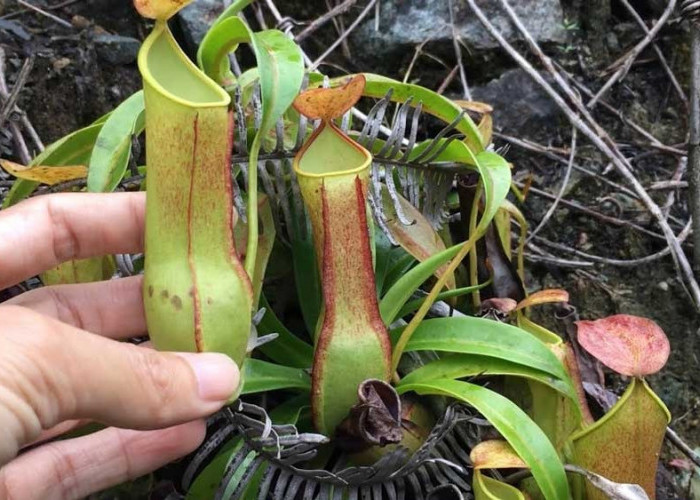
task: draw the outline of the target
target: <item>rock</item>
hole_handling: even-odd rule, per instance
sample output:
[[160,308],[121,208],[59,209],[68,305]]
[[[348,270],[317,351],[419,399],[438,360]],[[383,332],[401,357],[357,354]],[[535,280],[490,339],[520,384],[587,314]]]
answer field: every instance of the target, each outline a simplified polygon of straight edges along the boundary
[[[413,53],[414,47],[427,40],[442,42],[452,47],[452,30],[450,24],[449,5],[447,0],[405,0],[381,3],[379,30],[375,30],[374,16],[359,27],[351,36],[355,49],[354,54],[369,54],[378,59],[399,55],[403,52]],[[510,4],[535,39],[540,42],[553,42],[562,43],[568,38],[563,23],[564,16],[559,0],[519,0]],[[465,2],[454,0],[456,33],[473,50],[495,49],[499,45],[486,31]],[[485,14],[507,39],[511,40],[519,38],[509,19],[496,0],[481,0],[477,2]]]
[[63,57],[52,61],[52,65],[55,71],[60,71],[68,66],[72,63],[71,59],[70,59],[66,57]]
[[485,102],[493,106],[494,127],[508,133],[525,132],[533,127],[550,126],[556,126],[559,118],[563,115],[555,103],[523,69],[513,69],[505,72],[498,78],[481,87],[472,88],[472,96],[474,100]]
[[75,27],[79,29],[84,29],[90,27],[91,23],[86,17],[79,15],[74,15],[71,20],[71,24]]
[[136,39],[119,35],[103,34],[99,34],[94,37],[95,48],[98,56],[103,60],[111,64],[118,65],[130,64],[136,61],[141,43]]
[[224,2],[221,0],[199,0],[187,6],[178,14],[179,22],[187,49],[191,53],[195,53],[204,36],[209,28],[224,9]]

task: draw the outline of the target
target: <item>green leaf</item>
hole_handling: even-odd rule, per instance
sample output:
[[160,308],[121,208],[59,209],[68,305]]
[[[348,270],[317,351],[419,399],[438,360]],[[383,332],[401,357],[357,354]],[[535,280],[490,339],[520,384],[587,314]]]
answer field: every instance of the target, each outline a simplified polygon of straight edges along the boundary
[[287,400],[268,413],[273,422],[278,425],[287,424],[296,425],[299,420],[301,415],[304,410],[310,409],[310,399],[308,394],[301,394]]
[[106,120],[98,135],[90,158],[87,187],[89,192],[111,192],[119,185],[127,169],[131,153],[131,146],[132,136],[143,131],[145,124],[143,91],[138,91],[119,105]]
[[430,292],[425,302],[411,320],[396,345],[392,357],[392,369],[397,367],[404,350],[413,333],[425,316],[441,289],[446,283],[446,279],[473,249],[477,242],[485,233],[510,189],[511,181],[510,165],[503,158],[496,154],[488,151],[483,151],[475,157],[465,143],[454,141],[446,145],[445,149],[438,158],[462,163],[466,165],[476,165],[484,192],[484,208],[482,216],[474,231],[466,242],[456,246],[458,250],[442,276],[438,280]]
[[[230,83],[231,78],[227,56],[239,43],[250,43],[256,58],[261,85],[262,103],[262,120],[250,150],[250,165],[257,165],[259,152],[264,138],[291,105],[300,90],[304,73],[304,68],[301,50],[294,41],[278,30],[269,30],[257,33],[253,33],[244,22],[227,11],[227,16],[222,17],[207,33],[198,51],[198,62],[203,71],[217,82],[224,85]],[[247,188],[248,194],[247,212],[249,221],[249,231],[245,267],[251,277],[254,273],[258,239],[257,188],[257,168],[250,168]],[[243,1],[239,5],[246,5]]]
[[408,385],[403,385],[398,388],[399,393],[414,391],[421,395],[438,395],[451,397],[471,405],[485,417],[503,436],[511,445],[516,452],[529,466],[546,500],[570,500],[570,494],[566,474],[558,454],[545,434],[518,406],[506,398],[495,392],[480,386],[466,382],[444,379]]
[[[236,17],[243,9],[256,0],[235,0],[229,7],[224,10],[214,22],[211,27],[207,32],[198,49],[197,56],[197,62],[201,69],[205,69],[202,62],[205,57],[210,55],[206,53],[213,51],[212,47],[217,43],[213,40],[216,35],[211,35],[212,31],[228,19]],[[230,71],[228,63],[224,64],[220,63],[226,77],[235,78]],[[235,50],[236,43],[227,50],[231,51]],[[228,55],[227,51],[224,55]]]
[[272,360],[278,363],[282,363],[288,366],[298,368],[310,368],[313,361],[313,347],[305,342],[288,330],[276,316],[264,295],[261,295],[261,307],[265,308],[266,312],[257,327],[258,335],[264,335],[274,333],[278,333],[278,338],[260,347],[259,350]]
[[392,258],[383,283],[381,296],[385,296],[394,284],[415,266],[416,266],[417,262],[414,257],[404,251],[400,246],[395,249],[401,252]]
[[322,297],[321,284],[318,265],[315,253],[315,249],[311,235],[311,228],[303,208],[299,212],[293,207],[294,212],[292,224],[292,234],[291,249],[296,292],[303,319],[310,337],[313,338],[320,314]]
[[[474,286],[458,288],[453,290],[448,290],[439,294],[435,300],[438,301],[458,297],[475,292],[489,285],[490,281],[485,282],[485,283]],[[425,300],[425,298],[420,298],[407,303],[399,312],[397,316],[400,318],[419,309]]]
[[248,358],[244,363],[245,374],[243,390],[241,394],[251,394],[282,389],[300,389],[306,391],[310,391],[311,387],[311,381],[309,376],[304,370],[271,363],[252,358]]
[[497,480],[483,474],[479,469],[474,472],[473,487],[475,500],[525,500],[523,493],[516,488],[506,483]]
[[482,376],[507,375],[521,377],[539,382],[548,386],[576,401],[576,395],[569,384],[545,372],[529,366],[513,362],[505,359],[474,354],[449,354],[436,361],[431,362],[405,376],[398,385],[409,385],[437,379],[458,379],[467,377]]
[[431,257],[420,263],[401,277],[397,282],[393,284],[381,300],[379,306],[381,316],[385,324],[389,325],[395,321],[401,309],[411,297],[415,291],[441,267],[458,253],[463,245],[455,245]]
[[[560,380],[569,382],[569,378],[562,364],[546,345],[529,334],[516,327],[503,323],[483,318],[469,317],[451,317],[425,320],[419,325],[406,347],[406,351],[422,351],[429,350],[486,356],[501,359],[540,370]],[[392,331],[392,337],[400,336],[400,328]]]
[[[90,155],[103,124],[97,123],[76,131],[62,138],[48,146],[44,151],[33,159],[30,165],[58,166],[75,165],[87,165]],[[3,201],[2,209],[13,205],[26,198],[35,190],[39,183],[25,180],[17,180]]]
[[197,476],[186,495],[186,500],[210,500],[214,497],[228,465],[243,445],[243,441],[240,437],[229,440],[222,449],[216,456]]
[[378,296],[381,296],[384,288],[384,284],[388,276],[389,272],[397,260],[407,255],[405,251],[400,247],[394,247],[381,229],[374,226],[374,235],[375,265],[375,282]]
[[260,80],[263,105],[263,113],[261,127],[263,134],[275,127],[277,122],[291,105],[298,94],[302,83],[304,72],[304,64],[300,48],[282,32],[275,30],[268,30],[253,34],[253,38],[257,61]]

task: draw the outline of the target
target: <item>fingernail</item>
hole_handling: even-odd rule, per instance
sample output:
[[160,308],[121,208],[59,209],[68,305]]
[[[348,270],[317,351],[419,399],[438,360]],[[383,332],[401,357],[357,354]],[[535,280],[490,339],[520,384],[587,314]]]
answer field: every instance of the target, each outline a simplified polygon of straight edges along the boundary
[[189,363],[195,374],[198,384],[198,393],[201,400],[218,402],[227,400],[233,395],[237,388],[240,380],[238,367],[229,357],[223,354],[215,353],[180,353],[179,355]]

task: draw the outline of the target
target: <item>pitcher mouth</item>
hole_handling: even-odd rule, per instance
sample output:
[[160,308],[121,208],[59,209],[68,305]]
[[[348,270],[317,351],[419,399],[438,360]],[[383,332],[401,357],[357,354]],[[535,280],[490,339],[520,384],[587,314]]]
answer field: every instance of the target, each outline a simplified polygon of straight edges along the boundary
[[187,57],[177,43],[165,22],[158,21],[154,29],[145,41],[139,53],[138,64],[145,83],[175,102],[188,107],[205,108],[228,106],[231,100],[230,96],[215,82],[200,71]]
[[[372,161],[371,153],[347,136],[331,122],[324,120],[320,126],[312,135],[294,159],[293,166],[296,174],[309,178],[324,178],[351,175],[360,173],[368,169]],[[347,164],[355,165],[348,168],[343,168]]]

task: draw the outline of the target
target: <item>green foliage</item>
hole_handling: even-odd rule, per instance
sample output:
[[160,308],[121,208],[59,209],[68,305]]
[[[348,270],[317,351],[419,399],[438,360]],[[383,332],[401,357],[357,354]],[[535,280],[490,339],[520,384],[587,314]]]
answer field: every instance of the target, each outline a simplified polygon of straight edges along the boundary
[[246,371],[244,379],[245,381],[242,394],[251,394],[283,389],[296,389],[306,391],[310,391],[311,387],[310,377],[304,370],[270,363],[256,359],[248,359],[244,365]]
[[[416,330],[406,347],[406,352],[427,350],[475,355],[502,360],[534,369],[566,383],[567,388],[564,392],[575,399],[575,394],[570,386],[569,377],[561,363],[546,345],[516,327],[487,319],[471,317],[455,317],[424,320]],[[402,334],[401,330],[397,329],[391,333],[394,338]]]
[[[217,82],[225,84],[230,76],[227,55],[241,43],[250,43],[256,58],[262,97],[262,118],[250,150],[250,165],[257,166],[259,152],[264,138],[291,105],[301,86],[304,71],[301,51],[295,43],[279,31],[269,30],[254,34],[241,19],[233,14],[245,6],[246,2],[235,2],[217,21],[209,31],[202,42],[198,54],[198,59],[201,69]],[[257,168],[249,168],[247,215],[249,220],[245,267],[249,275],[253,276],[258,240],[257,187]]]
[[282,363],[292,367],[301,368],[311,368],[313,357],[313,347],[289,331],[277,317],[264,296],[261,296],[261,306],[265,308],[265,314],[257,326],[258,335],[278,334],[278,338],[271,342],[261,346],[260,351],[277,363]]
[[[40,154],[34,158],[30,165],[60,166],[77,165],[84,165],[88,163],[93,148],[103,124],[97,123],[74,132],[62,138],[50,145]],[[13,185],[10,191],[3,201],[2,208],[7,208],[27,198],[36,188],[40,184],[36,182],[18,179]]]
[[90,192],[111,192],[118,186],[126,173],[131,155],[131,146],[132,136],[140,134],[145,126],[143,91],[139,91],[124,101],[121,105],[116,108],[104,122],[96,140],[90,157],[87,186]]
[[451,397],[469,404],[478,410],[498,430],[530,468],[546,500],[564,500],[570,498],[569,487],[563,465],[556,451],[547,437],[537,425],[516,405],[508,399],[493,391],[471,383],[447,379],[442,379],[398,385],[399,393],[414,391],[421,395],[439,395]]
[[[369,225],[375,283],[379,315],[384,326],[401,325],[391,330],[394,369],[405,353],[431,354],[431,361],[392,381],[397,392],[445,397],[468,404],[489,420],[530,468],[542,496],[548,500],[567,500],[571,496],[561,458],[573,450],[577,463],[615,478],[617,464],[596,462],[604,443],[618,441],[641,457],[640,443],[655,448],[669,415],[643,381],[637,379],[610,414],[595,425],[581,430],[581,410],[574,382],[553,349],[563,346],[560,337],[529,320],[522,310],[512,316],[519,326],[471,316],[426,319],[429,308],[437,300],[449,300],[473,293],[476,297],[490,282],[480,284],[475,280],[476,246],[493,224],[510,260],[511,219],[517,219],[521,227],[518,272],[522,276],[522,254],[526,224],[521,212],[506,199],[511,188],[511,167],[502,156],[484,149],[482,132],[460,105],[426,88],[367,73],[363,96],[370,99],[389,98],[392,102],[417,108],[447,124],[453,123],[460,140],[443,137],[412,144],[401,152],[411,168],[441,168],[450,164],[449,183],[455,174],[478,173],[479,182],[472,220],[462,222],[469,231],[467,240],[453,245],[428,223],[428,219],[397,194],[385,194],[399,173],[380,157],[384,178],[368,174],[363,190],[377,189],[385,206],[399,199],[417,224],[398,239],[403,247],[395,247],[381,229]],[[199,68],[215,81],[224,97],[239,92],[247,136],[239,139],[249,145],[248,174],[244,197],[247,201],[246,249],[235,247],[245,258],[245,270],[253,277],[259,239],[258,192],[258,163],[261,147],[277,161],[288,161],[299,149],[294,137],[311,135],[313,127],[304,124],[292,104],[301,89],[304,72],[301,50],[289,37],[277,30],[253,32],[237,14],[254,0],[237,0],[219,17],[205,37],[196,56]],[[290,269],[282,278],[294,277],[292,302],[300,313],[286,325],[278,318],[262,293],[260,306],[267,310],[255,328],[259,336],[277,334],[277,338],[259,347],[243,365],[243,396],[276,391],[271,416],[274,422],[295,424],[308,418],[312,397],[312,376],[323,361],[307,339],[315,339],[323,309],[321,293],[338,285],[329,278],[323,261],[329,254],[314,247],[311,215],[294,199],[295,176],[283,171],[280,199],[269,200],[276,220],[289,201],[291,217],[276,228],[289,236],[274,242],[276,251],[287,255]],[[124,180],[131,158],[131,140],[145,129],[144,93],[139,91],[97,122],[54,143],[32,161],[33,166],[89,165],[87,187],[92,192],[111,192]],[[224,496],[234,490],[252,462],[260,457],[251,451],[241,458],[242,439],[228,441],[193,483],[187,499],[212,498],[230,467],[241,465],[224,487]],[[346,382],[350,374],[370,373],[382,364],[362,356],[362,349],[347,339],[342,349],[358,352],[356,356],[339,355],[323,367],[337,383]],[[518,490],[477,471],[474,484],[476,498],[524,499]],[[476,383],[482,377],[506,377],[507,382],[519,379],[528,394],[517,403]],[[230,70],[227,56],[243,43],[250,45],[257,62],[237,79]],[[646,455],[636,461],[615,448],[631,468],[645,468],[636,477],[622,479],[649,483],[657,458]],[[3,202],[5,208],[29,196],[39,184],[19,179]],[[645,413],[640,419],[654,439],[629,433],[628,420],[635,411]],[[249,484],[243,498],[254,498],[266,468],[261,466]],[[345,307],[363,320],[370,316],[358,303],[369,298],[358,292],[356,307]],[[460,279],[459,266],[469,256],[472,280]],[[311,87],[319,87],[325,78],[319,72],[308,75]],[[430,190],[427,175],[420,172],[416,189]],[[399,218],[397,209],[389,208],[389,234]],[[377,155],[388,143],[379,138],[369,148]],[[418,161],[427,150],[440,151],[425,165]],[[282,150],[271,153],[280,127]],[[263,106],[256,109],[253,97],[258,85]],[[337,224],[350,209],[323,223]],[[349,177],[347,193],[353,194],[356,179]],[[258,269],[257,284],[262,287],[264,270]],[[318,183],[318,191],[330,189],[325,180]],[[162,120],[149,124],[150,129],[164,126]],[[272,303],[287,305],[288,300],[275,298]],[[346,78],[329,80],[334,88]],[[347,299],[341,286],[335,297]],[[265,282],[267,294],[277,290]],[[217,134],[200,138],[204,144]],[[326,231],[341,236],[349,231]],[[565,432],[557,433],[566,418]],[[172,214],[185,208],[171,206]],[[360,205],[355,219],[366,210]],[[356,124],[352,138],[360,137]],[[222,104],[222,117],[230,111]],[[579,430],[571,441],[572,427]]]

